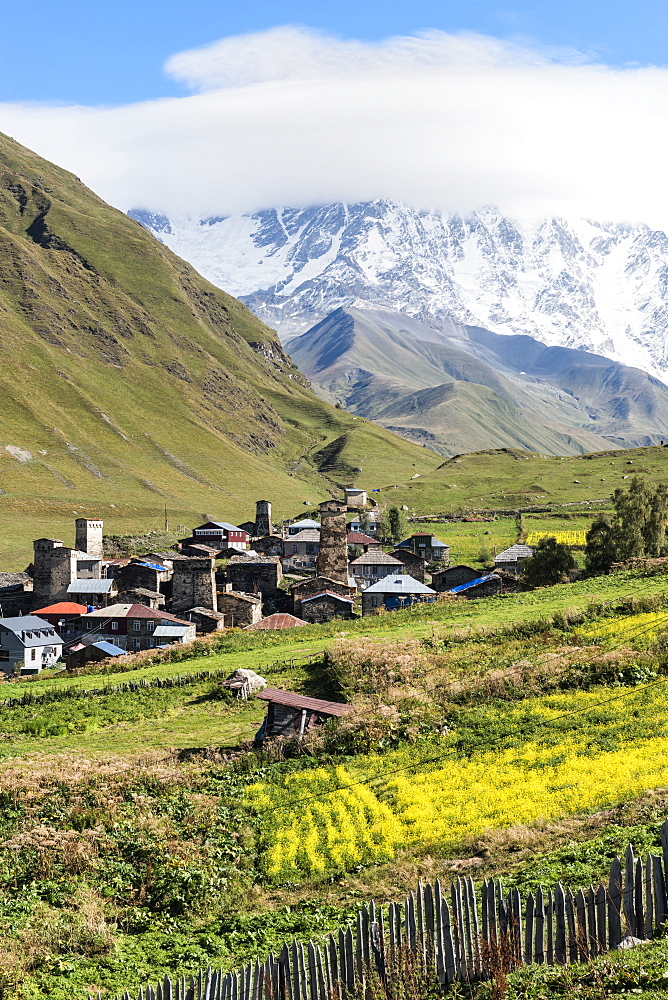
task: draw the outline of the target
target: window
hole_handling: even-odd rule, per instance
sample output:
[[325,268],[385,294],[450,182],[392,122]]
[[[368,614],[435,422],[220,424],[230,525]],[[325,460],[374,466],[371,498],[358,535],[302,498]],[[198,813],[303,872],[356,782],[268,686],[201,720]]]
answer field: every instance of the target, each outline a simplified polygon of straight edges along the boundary
[[153,632],[153,631],[155,627],[155,622],[150,620],[146,622],[146,631],[149,632]]
[[30,658],[31,660],[35,660],[36,658],[36,649],[34,648],[31,649],[31,654]]
[[140,632],[141,630],[141,621],[135,619],[132,623],[132,631],[136,632]]
[[9,650],[0,649],[0,662],[9,662],[10,656]]
[[88,621],[86,624],[87,629],[90,630],[94,629],[96,626],[96,622],[94,621]]
[[119,626],[117,621],[112,621],[111,624],[111,630],[114,631],[118,631]]
[[132,642],[133,646],[134,649],[137,650],[141,649],[141,639],[139,638],[133,638]]

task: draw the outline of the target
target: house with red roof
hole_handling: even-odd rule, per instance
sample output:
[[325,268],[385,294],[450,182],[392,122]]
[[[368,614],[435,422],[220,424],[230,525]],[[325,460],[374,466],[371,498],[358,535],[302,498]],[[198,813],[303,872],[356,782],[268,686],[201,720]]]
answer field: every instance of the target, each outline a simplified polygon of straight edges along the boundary
[[72,622],[70,627],[78,627],[81,636],[94,634],[97,641],[108,641],[126,651],[130,652],[153,648],[158,648],[178,642],[183,643],[193,641],[196,636],[196,624],[166,612],[153,609],[141,604],[122,604],[118,603],[83,615],[76,622]]

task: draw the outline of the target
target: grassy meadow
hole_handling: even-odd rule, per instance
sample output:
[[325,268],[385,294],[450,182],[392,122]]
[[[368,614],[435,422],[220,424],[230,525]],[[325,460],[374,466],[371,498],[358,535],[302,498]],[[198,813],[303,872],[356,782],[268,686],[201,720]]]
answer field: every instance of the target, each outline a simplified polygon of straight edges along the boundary
[[[0,977],[12,970],[22,999],[82,1000],[99,990],[108,997],[168,972],[181,972],[212,964],[229,966],[276,948],[286,939],[316,935],[348,919],[361,899],[393,900],[421,877],[451,879],[466,864],[480,876],[494,873],[522,885],[566,879],[584,885],[629,838],[653,848],[668,805],[665,639],[668,611],[665,575],[629,572],[482,602],[445,602],[354,621],[263,635],[232,631],[197,646],[199,654],[183,659],[186,650],[128,665],[130,669],[46,677],[3,686],[0,695],[27,698],[23,706],[0,705],[0,822],[3,832],[0,853]],[[242,752],[263,718],[264,703],[232,701],[220,688],[220,678],[240,666],[255,668],[272,685],[354,702],[356,714],[336,731],[326,727],[298,755]],[[203,671],[216,673],[175,687],[114,690],[129,681],[183,677]]]

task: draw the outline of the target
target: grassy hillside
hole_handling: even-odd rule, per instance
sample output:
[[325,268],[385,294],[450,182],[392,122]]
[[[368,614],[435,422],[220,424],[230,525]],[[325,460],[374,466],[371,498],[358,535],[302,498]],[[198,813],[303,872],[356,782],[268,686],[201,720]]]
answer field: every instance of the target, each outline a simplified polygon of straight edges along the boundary
[[6,570],[27,563],[30,538],[48,533],[66,537],[73,512],[103,515],[111,532],[150,529],[167,503],[172,523],[192,523],[206,513],[237,520],[250,516],[258,490],[274,501],[278,517],[294,513],[304,501],[322,500],[336,484],[423,472],[437,464],[433,455],[362,419],[356,419],[318,399],[283,352],[274,333],[234,299],[208,283],[135,222],[102,202],[75,177],[0,135],[0,344],[4,356],[0,381],[0,561]]
[[490,510],[516,509],[528,506],[555,504],[573,505],[575,510],[591,506],[592,511],[609,507],[613,489],[629,485],[625,477],[648,474],[654,481],[668,483],[668,448],[650,447],[591,453],[579,456],[558,457],[512,449],[488,450],[457,456],[444,462],[435,470],[412,481],[397,482],[381,490],[379,497],[389,505],[406,505],[414,514],[449,513],[474,508]]

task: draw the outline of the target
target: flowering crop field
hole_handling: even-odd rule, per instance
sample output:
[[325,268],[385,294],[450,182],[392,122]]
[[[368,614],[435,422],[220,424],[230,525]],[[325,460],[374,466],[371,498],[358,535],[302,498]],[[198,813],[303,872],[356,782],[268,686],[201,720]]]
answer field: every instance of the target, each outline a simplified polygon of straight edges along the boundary
[[[286,775],[278,782],[261,782],[248,789],[248,803],[262,815],[260,842],[263,869],[271,879],[281,882],[297,882],[343,872],[359,865],[391,859],[400,848],[418,845],[451,852],[488,829],[555,819],[581,812],[586,813],[633,797],[650,789],[668,785],[668,682],[627,690],[629,697],[602,690],[528,700],[506,712],[503,721],[508,738],[494,734],[489,747],[472,751],[460,742],[468,724],[463,716],[458,742],[453,734],[419,746],[408,746],[387,754],[355,758],[346,766],[312,769]],[[486,730],[480,710],[469,723],[469,735]]]
[[615,644],[654,640],[659,633],[668,629],[668,611],[651,612],[617,617],[578,628],[576,632],[578,636],[599,643],[615,642]]
[[526,544],[530,546],[536,546],[544,537],[554,537],[558,543],[574,547],[584,547],[586,543],[586,531],[582,530],[562,531],[541,531],[533,530],[527,534]]

